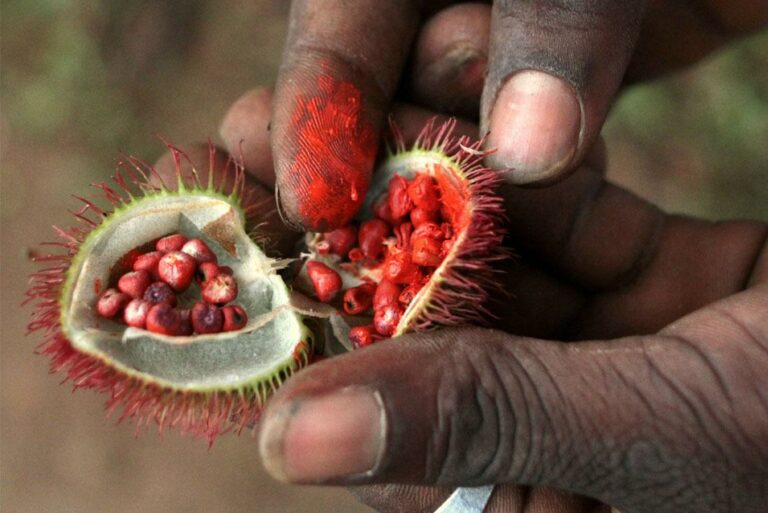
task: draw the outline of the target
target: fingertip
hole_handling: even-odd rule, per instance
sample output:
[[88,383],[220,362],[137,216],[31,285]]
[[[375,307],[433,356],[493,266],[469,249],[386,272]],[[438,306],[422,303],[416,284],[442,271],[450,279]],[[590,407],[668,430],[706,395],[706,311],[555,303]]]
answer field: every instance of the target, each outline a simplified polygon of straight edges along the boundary
[[363,201],[369,184],[379,144],[380,130],[384,120],[385,100],[383,93],[348,66],[331,59],[285,71],[278,85],[274,107],[274,122],[271,137],[274,154],[278,205],[283,218],[289,226],[314,231],[325,231],[347,224],[357,212]]
[[440,111],[477,119],[480,99],[487,69],[491,16],[491,6],[475,3],[467,3],[449,7],[439,12],[425,23],[416,43],[411,71],[411,90],[416,101],[430,108]]
[[241,157],[246,168],[256,176],[260,183],[269,187],[274,187],[275,179],[269,136],[272,101],[272,88],[262,87],[249,90],[234,102],[225,115],[220,126],[219,133],[226,147],[230,154]]
[[528,184],[549,182],[565,174],[570,168],[579,152],[583,136],[583,108],[581,100],[575,89],[565,80],[545,72],[533,70],[524,70],[515,73],[501,86],[486,124],[488,131],[486,146],[495,151],[485,159],[491,167],[509,169],[508,180],[515,184]]

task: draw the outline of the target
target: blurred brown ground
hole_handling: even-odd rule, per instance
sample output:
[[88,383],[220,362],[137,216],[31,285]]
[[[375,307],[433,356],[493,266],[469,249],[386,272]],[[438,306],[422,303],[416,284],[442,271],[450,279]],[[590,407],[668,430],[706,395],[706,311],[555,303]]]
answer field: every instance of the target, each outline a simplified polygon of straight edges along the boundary
[[[371,511],[355,502],[343,489],[281,486],[266,476],[260,466],[254,440],[248,437],[225,436],[209,451],[204,443],[170,433],[162,440],[148,429],[136,440],[131,426],[104,419],[101,397],[89,392],[71,394],[68,386],[58,386],[61,377],[46,374],[46,362],[31,352],[40,338],[23,336],[30,309],[19,306],[32,266],[26,259],[27,249],[51,237],[50,224],[68,222],[66,211],[74,205],[68,194],[83,191],[92,180],[109,176],[118,150],[152,159],[162,151],[156,133],[178,143],[215,137],[219,121],[229,104],[248,88],[273,83],[284,35],[287,3],[280,0],[159,2],[122,0],[109,2],[39,1],[3,1],[0,136],[2,179],[1,315],[0,510],[4,513],[124,513],[356,512]],[[637,192],[673,210],[712,218],[749,217],[768,219],[768,33],[763,32],[680,75],[630,90],[617,106],[606,129],[611,175]]]

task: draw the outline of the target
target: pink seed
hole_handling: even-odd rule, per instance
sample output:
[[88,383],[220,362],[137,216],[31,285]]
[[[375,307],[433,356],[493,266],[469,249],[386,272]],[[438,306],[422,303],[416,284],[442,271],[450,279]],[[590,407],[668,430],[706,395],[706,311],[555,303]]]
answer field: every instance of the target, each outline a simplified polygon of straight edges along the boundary
[[199,239],[192,239],[185,243],[181,250],[181,251],[190,255],[199,263],[206,262],[210,262],[217,263],[217,258],[215,254],[208,246],[205,242]]
[[114,317],[119,313],[120,313],[131,300],[130,296],[113,288],[108,288],[99,297],[96,307],[97,312],[101,317],[110,318]]
[[157,241],[156,246],[156,250],[160,252],[165,253],[175,251],[180,251],[184,245],[188,240],[184,235],[178,234],[173,234],[162,238]]
[[351,288],[345,291],[343,302],[343,308],[346,313],[352,315],[357,315],[363,313],[371,307],[374,294],[377,288],[375,284],[371,283],[365,283],[359,286]]
[[220,269],[218,265],[212,262],[204,262],[199,265],[195,274],[195,279],[197,283],[201,286],[220,273]]
[[173,251],[163,256],[160,260],[158,266],[158,271],[160,279],[177,291],[183,291],[189,286],[193,278],[197,263],[195,259],[187,253],[178,251]]
[[388,236],[390,229],[387,223],[379,219],[373,219],[363,223],[360,227],[359,234],[359,246],[364,256],[370,259],[376,259],[382,254],[384,239]]
[[152,304],[166,303],[172,306],[176,306],[177,302],[177,297],[174,291],[167,283],[157,281],[151,284],[145,292],[143,299],[149,303]]
[[386,336],[391,336],[394,334],[403,312],[402,308],[396,304],[392,305],[385,305],[380,310],[376,310],[374,316],[374,327],[379,334]]
[[308,275],[313,285],[318,299],[323,302],[328,302],[333,299],[342,287],[342,282],[341,278],[337,272],[321,262],[315,261],[308,261],[306,264]]
[[132,327],[144,329],[146,326],[146,320],[149,312],[154,305],[151,303],[142,299],[134,299],[129,302],[124,311],[123,318],[126,324]]
[[166,303],[160,303],[152,307],[147,314],[146,323],[146,329],[152,332],[167,335],[177,335],[181,326],[181,318],[178,310]]
[[193,307],[191,311],[191,320],[194,331],[199,334],[205,334],[218,333],[222,331],[223,321],[223,316],[221,311],[217,306],[198,301]]
[[148,271],[154,280],[159,280],[158,268],[158,264],[164,253],[159,251],[153,251],[141,255],[133,262],[133,271]]
[[204,283],[201,294],[203,300],[211,304],[224,304],[234,300],[237,296],[238,292],[237,282],[231,275],[223,274],[218,274]]
[[223,325],[222,329],[226,332],[239,330],[246,326],[248,319],[246,311],[240,305],[228,305],[221,309],[223,317]]
[[177,335],[184,336],[189,336],[193,334],[193,328],[191,320],[191,310],[186,308],[184,309],[178,309],[181,321],[179,330]]
[[391,281],[384,279],[378,284],[372,303],[374,311],[381,310],[386,305],[392,305],[397,304],[398,299],[402,289],[400,286]]
[[354,226],[348,225],[323,234],[323,241],[328,243],[330,252],[340,256],[345,256],[354,246],[357,240],[357,231]]
[[142,298],[147,288],[152,282],[152,278],[149,272],[142,270],[140,271],[134,271],[124,274],[118,281],[118,286],[119,290],[133,298]]
[[373,324],[369,325],[352,327],[349,333],[350,341],[355,349],[358,349],[369,346],[377,340],[379,336],[375,331]]

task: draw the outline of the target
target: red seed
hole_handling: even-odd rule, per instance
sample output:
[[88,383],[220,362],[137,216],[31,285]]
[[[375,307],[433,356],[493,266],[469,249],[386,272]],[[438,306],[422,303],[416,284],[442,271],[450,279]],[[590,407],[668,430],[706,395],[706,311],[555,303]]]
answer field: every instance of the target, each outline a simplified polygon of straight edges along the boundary
[[357,262],[363,260],[365,257],[363,253],[360,249],[361,248],[354,248],[349,252],[348,257],[351,262]]
[[329,244],[329,251],[334,254],[341,256],[346,256],[350,250],[354,247],[357,240],[357,231],[354,226],[348,225],[323,234],[323,240]]
[[328,255],[330,252],[330,245],[327,241],[323,240],[316,242],[318,243],[315,245],[315,249],[319,255]]
[[203,300],[211,304],[224,304],[234,300],[237,296],[238,292],[237,282],[231,275],[220,273],[204,283],[201,294]]
[[424,223],[414,230],[412,237],[428,237],[437,239],[441,241],[446,237],[441,227],[436,224],[437,223],[428,222]]
[[217,263],[217,258],[215,254],[208,246],[205,242],[199,239],[191,239],[183,245],[181,251],[192,256],[198,263],[209,262]]
[[449,223],[445,222],[440,225],[441,229],[445,238],[448,239],[452,238],[454,233],[452,225]]
[[351,288],[345,291],[343,301],[343,308],[346,313],[352,315],[357,315],[366,311],[371,307],[374,295],[377,288],[375,284],[371,283],[365,283],[359,286]]
[[384,279],[377,286],[373,299],[372,306],[375,311],[382,309],[385,305],[395,305],[401,292],[401,287],[391,281]]
[[223,325],[222,330],[226,332],[239,330],[246,326],[248,319],[247,313],[240,305],[229,305],[222,308],[221,310],[223,317]]
[[421,266],[432,267],[438,267],[442,261],[442,241],[431,237],[422,236],[422,237],[412,237],[412,259],[413,263]]
[[349,339],[355,349],[359,349],[370,345],[378,339],[378,334],[375,332],[374,325],[369,325],[352,327],[349,333]]
[[127,305],[123,314],[124,322],[129,326],[144,329],[146,326],[146,320],[149,312],[154,305],[151,303],[142,299],[132,299]]
[[425,173],[421,173],[416,175],[412,182],[408,185],[407,192],[414,205],[426,211],[431,212],[439,210],[441,205],[438,186],[432,177]]
[[222,331],[223,321],[223,315],[221,311],[217,306],[198,301],[193,307],[191,311],[191,320],[194,331],[199,334],[205,334],[218,333]]
[[153,306],[149,311],[146,318],[146,329],[152,332],[167,335],[177,335],[181,326],[181,318],[178,310],[166,303],[160,303]]
[[407,286],[401,293],[398,298],[399,303],[401,303],[404,308],[408,306],[424,285],[420,282],[416,283],[413,283]]
[[397,248],[403,250],[409,250],[411,237],[413,230],[413,225],[408,222],[404,222],[394,229],[396,237],[397,242],[396,243]]
[[176,306],[177,302],[177,296],[171,287],[163,282],[159,281],[151,284],[144,293],[143,299],[153,305],[155,304],[166,303],[172,306]]
[[203,285],[221,272],[221,268],[216,264],[212,262],[202,262],[197,268],[195,275],[195,280],[199,285]]
[[439,219],[439,211],[427,211],[416,206],[410,213],[410,217],[411,221],[415,227],[417,227],[427,222],[436,223]]
[[318,299],[323,302],[327,302],[333,299],[342,287],[342,282],[341,278],[337,272],[321,262],[315,261],[308,261],[306,264],[308,275],[313,285]]
[[391,336],[394,334],[403,312],[402,308],[396,304],[385,305],[380,309],[376,310],[374,316],[374,327],[379,334],[386,336]]
[[381,219],[390,224],[395,224],[392,215],[389,205],[388,196],[384,194],[375,204],[373,208],[374,214],[377,218]]
[[384,239],[389,235],[389,225],[380,219],[374,219],[365,222],[360,226],[359,235],[359,245],[362,252],[365,257],[371,259],[378,259],[382,252]]
[[173,234],[162,238],[157,241],[155,246],[157,251],[164,253],[175,251],[180,251],[184,245],[188,240],[184,235],[178,234]]
[[128,295],[132,298],[142,298],[146,290],[152,282],[152,278],[149,272],[141,270],[143,271],[134,271],[124,274],[118,281],[118,287],[120,291]]
[[164,253],[159,251],[153,251],[140,255],[135,261],[133,265],[133,271],[145,271],[149,272],[154,280],[159,280],[158,268],[158,264]]
[[158,272],[161,280],[168,284],[177,291],[183,291],[189,286],[193,278],[197,264],[196,259],[187,253],[178,251],[173,251],[163,256],[160,260],[158,266]]
[[387,256],[383,264],[383,272],[385,278],[395,283],[407,285],[416,281],[420,278],[419,270],[417,265],[413,263],[411,253],[407,251],[398,251],[396,250]]
[[232,268],[228,266],[219,266],[219,272],[225,274],[232,276],[234,273]]
[[454,243],[454,239],[447,239],[442,242],[441,249],[441,256],[444,257],[450,252],[452,248]]
[[99,315],[106,318],[112,318],[119,314],[131,300],[130,296],[113,288],[107,288],[100,296],[97,302],[96,309]]
[[400,219],[406,216],[414,206],[412,201],[407,191],[409,184],[405,178],[399,175],[395,175],[390,180],[388,188],[388,205],[393,219]]
[[194,331],[191,320],[191,310],[187,308],[183,309],[178,309],[180,317],[180,326],[178,332],[178,336],[188,336],[192,335]]

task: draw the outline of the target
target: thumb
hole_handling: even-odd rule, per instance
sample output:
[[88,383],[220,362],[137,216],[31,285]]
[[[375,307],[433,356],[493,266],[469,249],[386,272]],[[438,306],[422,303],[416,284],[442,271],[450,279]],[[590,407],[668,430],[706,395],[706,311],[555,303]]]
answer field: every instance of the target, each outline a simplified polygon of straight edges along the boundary
[[[737,368],[746,361],[759,367],[768,362],[758,346],[748,350],[744,360],[705,349],[679,335],[628,338],[612,342],[558,343],[521,338],[494,331],[470,328],[407,336],[314,365],[291,379],[268,406],[260,435],[260,449],[268,470],[276,477],[293,482],[362,484],[389,482],[434,485],[474,485],[496,483],[549,486],[593,497],[628,511],[708,510],[719,501],[720,487],[738,480],[755,485],[755,471],[737,467],[738,455],[768,450],[765,438],[758,450],[754,438],[733,437],[747,424],[738,424],[730,414],[729,393],[744,401],[746,420],[760,404],[760,387]],[[738,345],[730,328],[712,339],[727,338]],[[752,419],[749,433],[766,432]],[[768,303],[754,295],[745,301]],[[704,318],[692,324],[707,325]]]
[[544,2],[499,0],[493,3],[488,72],[481,103],[481,133],[489,132],[488,146],[497,150],[488,160],[494,167],[511,169],[510,180],[518,184],[550,181],[575,167],[598,136],[612,101],[621,83],[638,35],[644,0],[557,0]]

